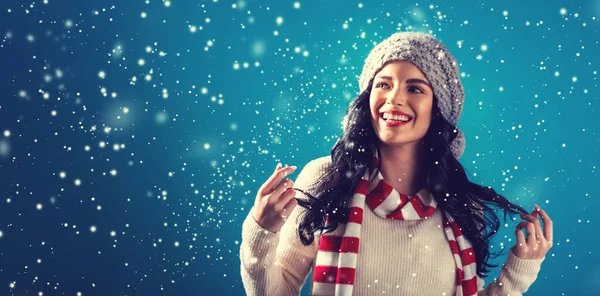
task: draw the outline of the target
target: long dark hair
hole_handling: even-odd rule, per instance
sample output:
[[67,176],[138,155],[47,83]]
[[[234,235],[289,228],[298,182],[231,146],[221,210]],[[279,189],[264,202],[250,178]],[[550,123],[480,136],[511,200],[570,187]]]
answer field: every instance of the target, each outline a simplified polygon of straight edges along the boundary
[[[503,209],[505,222],[507,213],[512,217],[517,213],[529,214],[523,208],[512,203],[489,186],[482,186],[469,181],[464,168],[451,152],[449,144],[456,136],[455,127],[443,118],[437,105],[437,99],[434,95],[431,124],[424,138],[426,153],[424,165],[427,173],[427,187],[436,200],[440,209],[450,214],[461,228],[463,234],[472,244],[475,251],[478,275],[483,278],[489,272],[488,267],[493,268],[497,266],[487,262],[491,255],[497,258],[502,252],[490,254],[490,240],[498,231],[500,222],[492,206]],[[339,223],[346,223],[349,205],[354,190],[364,173],[372,163],[372,158],[375,151],[379,152],[378,140],[371,121],[369,98],[373,81],[371,80],[367,89],[347,106],[345,127],[343,132],[331,150],[331,165],[313,186],[305,190],[293,188],[306,194],[308,199],[298,199],[298,204],[306,209],[299,226],[298,233],[303,244],[308,245],[313,244],[315,231],[328,233],[336,229]],[[329,221],[326,228],[325,221],[327,216]],[[381,168],[381,160],[377,169]]]

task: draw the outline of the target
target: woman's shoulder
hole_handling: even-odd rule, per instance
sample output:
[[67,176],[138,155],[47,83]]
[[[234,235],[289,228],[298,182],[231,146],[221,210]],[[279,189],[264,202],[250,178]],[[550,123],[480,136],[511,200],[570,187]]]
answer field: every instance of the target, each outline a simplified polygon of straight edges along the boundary
[[312,175],[315,174],[320,175],[330,166],[332,162],[330,154],[325,156],[319,157],[312,160],[307,163],[304,167],[302,171],[302,172],[306,171]]
[[295,186],[302,187],[308,188],[316,184],[319,179],[323,176],[332,162],[331,160],[331,156],[323,156],[311,160],[305,164],[297,178]]
[[331,156],[329,155],[324,155],[326,156],[319,157],[312,160],[308,162],[307,166],[310,164],[317,167],[321,167],[330,165],[332,162]]

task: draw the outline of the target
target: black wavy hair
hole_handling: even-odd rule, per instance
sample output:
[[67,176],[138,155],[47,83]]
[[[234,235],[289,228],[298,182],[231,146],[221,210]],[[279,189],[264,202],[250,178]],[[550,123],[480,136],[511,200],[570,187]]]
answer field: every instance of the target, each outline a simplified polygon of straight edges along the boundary
[[[472,243],[476,255],[477,275],[483,277],[493,268],[499,266],[487,263],[491,255],[495,257],[501,255],[502,251],[491,254],[489,249],[491,239],[498,231],[501,222],[492,207],[503,209],[505,222],[507,213],[511,216],[521,213],[528,214],[525,209],[512,203],[489,186],[478,185],[469,180],[464,168],[451,152],[449,145],[456,136],[456,127],[443,118],[437,105],[437,99],[434,95],[431,124],[422,141],[427,152],[423,163],[427,173],[426,183],[437,202],[440,209],[450,214],[455,220],[468,240]],[[347,124],[343,132],[332,148],[330,166],[313,186],[305,190],[293,188],[307,195],[309,199],[297,199],[299,205],[306,209],[299,225],[298,233],[303,244],[308,246],[314,242],[314,232],[330,233],[341,223],[346,223],[351,198],[354,190],[364,173],[372,163],[372,158],[376,148],[379,153],[379,140],[372,125],[369,101],[373,80],[371,80],[366,90],[354,99],[348,106],[346,112]],[[328,215],[329,221],[326,228],[325,219]],[[381,160],[377,169],[381,168]]]

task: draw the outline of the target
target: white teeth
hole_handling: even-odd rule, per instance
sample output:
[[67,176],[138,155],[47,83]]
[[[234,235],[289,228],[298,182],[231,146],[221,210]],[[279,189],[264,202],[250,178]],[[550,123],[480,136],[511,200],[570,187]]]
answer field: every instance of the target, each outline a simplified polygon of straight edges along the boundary
[[399,121],[403,121],[405,122],[410,120],[411,119],[407,116],[403,115],[394,115],[387,113],[383,113],[383,119],[386,120],[390,119],[392,120]]

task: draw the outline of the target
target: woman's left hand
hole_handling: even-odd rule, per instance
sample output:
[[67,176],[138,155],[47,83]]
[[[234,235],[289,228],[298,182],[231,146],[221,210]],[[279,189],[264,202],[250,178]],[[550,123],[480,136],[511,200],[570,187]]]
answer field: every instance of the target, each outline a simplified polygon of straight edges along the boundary
[[[521,218],[525,220],[519,223],[516,228],[515,232],[517,240],[517,244],[513,247],[511,249],[515,256],[521,259],[528,260],[532,260],[544,258],[546,254],[552,246],[553,232],[552,220],[550,218],[539,206],[535,205],[531,215],[527,215],[521,214]],[[544,229],[542,229],[538,216],[540,217],[544,223]],[[523,235],[522,228],[525,228],[527,233],[527,238]]]

